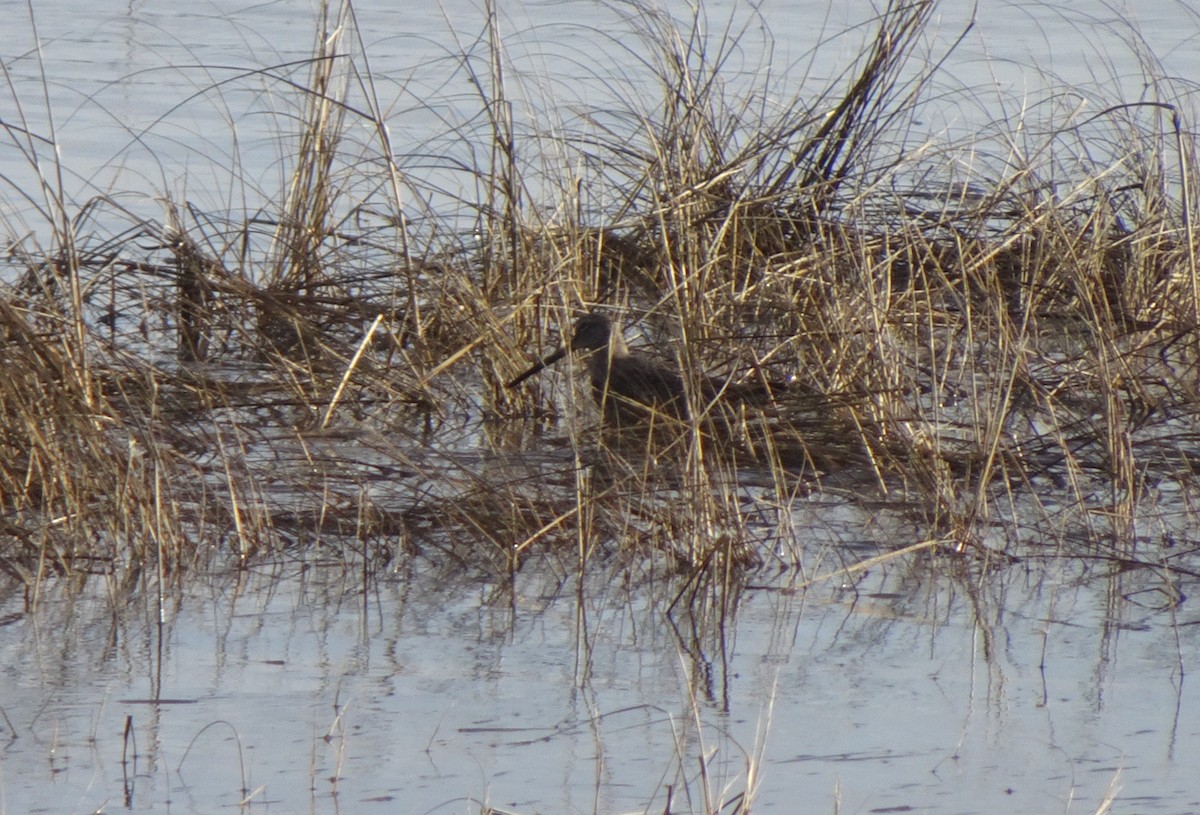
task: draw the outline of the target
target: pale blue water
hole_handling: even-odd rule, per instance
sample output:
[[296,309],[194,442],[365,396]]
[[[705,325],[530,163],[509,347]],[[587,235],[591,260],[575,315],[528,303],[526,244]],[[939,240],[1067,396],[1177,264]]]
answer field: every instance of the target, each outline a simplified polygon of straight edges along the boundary
[[[138,2],[113,13],[88,4],[33,2],[37,39],[27,11],[17,7],[8,15],[5,65],[12,82],[0,89],[5,123],[32,131],[41,172],[55,191],[54,152],[41,139],[56,138],[66,197],[77,204],[107,194],[144,217],[162,218],[161,197],[218,212],[251,212],[282,196],[294,144],[292,123],[299,101],[289,83],[305,83],[315,35],[312,3],[278,0],[260,4]],[[927,58],[940,59],[964,30],[968,31],[937,80],[931,102],[922,107],[917,130],[907,135],[910,151],[974,134],[1003,118],[1006,134],[1075,112],[1074,122],[1114,103],[1156,98],[1185,105],[1200,73],[1200,14],[1186,2],[1120,3],[966,3],[958,0],[940,5],[928,37]],[[419,216],[418,198],[446,211],[478,202],[474,175],[450,168],[455,161],[482,168],[488,159],[479,97],[463,65],[487,79],[482,11],[471,2],[398,7],[389,3],[362,3],[355,6],[366,57],[355,64],[374,78],[372,89],[402,168],[414,176],[409,217]],[[579,113],[635,104],[652,113],[661,94],[645,62],[652,50],[628,31],[621,12],[596,3],[565,1],[504,5],[499,22],[508,59],[506,89],[518,128],[581,128]],[[874,4],[857,0],[845,4],[761,2],[756,16],[744,2],[706,4],[705,25],[716,40],[727,29],[741,38],[722,72],[731,86],[769,87],[767,106],[813,97],[846,71],[873,31]],[[25,196],[36,178],[23,135],[12,130],[0,147],[8,183],[0,184],[0,221],[14,234],[46,232]],[[1142,42],[1172,82],[1150,87],[1134,44]],[[380,147],[363,119],[353,116],[348,140],[373,156]],[[1065,83],[1096,94],[1091,100],[1049,91]],[[365,105],[366,93],[351,93],[352,104]],[[359,52],[351,41],[341,51]]]
[[[0,627],[5,712],[18,734],[4,748],[0,782],[6,812],[134,811],[210,812],[235,805],[241,796],[240,744],[254,812],[471,812],[470,798],[516,812],[661,812],[666,798],[659,779],[677,785],[679,750],[695,796],[700,754],[712,761],[712,792],[730,798],[745,787],[746,755],[758,750],[757,811],[988,813],[1003,812],[1095,812],[1110,784],[1121,787],[1117,811],[1185,812],[1200,806],[1194,768],[1200,756],[1195,684],[1180,678],[1180,656],[1190,666],[1200,645],[1194,624],[1172,630],[1170,616],[1123,604],[1119,619],[1106,619],[1105,594],[1122,583],[1061,573],[1030,586],[1023,565],[996,571],[974,588],[914,566],[880,569],[853,593],[826,583],[799,595],[752,589],[742,597],[722,654],[714,627],[693,641],[690,618],[647,606],[640,592],[612,591],[591,603],[586,619],[536,570],[517,579],[513,595],[497,584],[444,585],[392,575],[372,587],[365,612],[355,577],[337,569],[250,575],[238,588],[225,579],[194,587],[167,609],[164,646],[159,654],[153,611],[140,603],[114,615],[103,596],[68,602],[52,593],[42,611]],[[135,734],[125,781],[121,760],[126,716]],[[167,704],[148,704],[158,682]]]

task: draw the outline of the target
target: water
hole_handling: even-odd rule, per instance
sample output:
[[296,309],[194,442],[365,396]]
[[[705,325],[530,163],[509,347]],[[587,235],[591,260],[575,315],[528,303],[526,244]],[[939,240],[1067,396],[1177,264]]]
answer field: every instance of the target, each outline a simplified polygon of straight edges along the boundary
[[[35,615],[9,617],[0,634],[7,717],[18,733],[5,747],[0,779],[6,811],[210,812],[241,800],[243,760],[252,809],[280,812],[468,812],[471,799],[519,812],[660,811],[680,761],[695,790],[699,754],[710,757],[714,788],[744,785],[746,754],[759,757],[758,811],[861,812],[1094,812],[1110,785],[1121,788],[1120,804],[1139,812],[1193,812],[1200,802],[1194,774],[1200,743],[1195,725],[1200,697],[1179,671],[1200,646],[1194,626],[1171,627],[1167,614],[1126,603],[1115,620],[1106,593],[1122,591],[1121,580],[1065,571],[1034,579],[1023,565],[994,571],[985,581],[949,579],[942,570],[914,564],[874,572],[853,591],[831,583],[799,593],[761,587],[745,592],[723,646],[711,619],[667,614],[641,591],[609,590],[581,618],[573,601],[536,568],[508,586],[485,583],[448,585],[402,575],[380,576],[364,601],[355,577],[338,568],[288,568],[231,580],[193,580],[179,602],[168,605],[161,649],[151,599],[114,609],[102,592],[69,599],[54,592]],[[136,737],[122,763],[126,716]]]
[[[12,81],[1,93],[7,121],[33,133],[32,148],[19,133],[0,142],[8,183],[0,186],[0,214],[14,235],[47,232],[24,195],[35,188],[37,165],[54,193],[78,206],[97,196],[112,196],[140,217],[161,219],[163,197],[211,212],[252,212],[283,197],[294,151],[293,118],[300,104],[292,83],[305,84],[315,36],[311,3],[276,0],[248,6],[217,2],[186,7],[160,2],[136,2],[118,15],[81,14],[68,3],[33,3],[37,35],[25,11],[15,15],[6,66]],[[1199,17],[1187,2],[1058,4],[1007,2],[972,5],[958,0],[940,5],[922,58],[940,59],[965,29],[966,35],[939,75],[908,147],[985,135],[991,123],[1002,119],[1005,135],[1074,109],[1077,121],[1119,101],[1163,100],[1185,104],[1200,73]],[[387,3],[359,3],[357,18],[374,94],[351,93],[352,104],[379,106],[402,169],[415,179],[402,206],[415,219],[426,201],[441,215],[478,204],[475,168],[486,166],[488,136],[474,79],[487,80],[482,11],[466,2],[428,5],[401,13]],[[587,132],[579,113],[640,105],[652,116],[662,95],[646,63],[649,47],[628,34],[622,11],[576,0],[515,5],[503,10],[499,25],[510,61],[505,94],[514,101],[515,127]],[[756,16],[745,3],[713,3],[705,7],[706,29],[738,33],[740,40],[722,71],[732,88],[766,86],[765,107],[813,97],[846,71],[873,32],[874,3],[762,3]],[[354,115],[344,150],[358,141],[367,155],[380,148],[368,122]],[[1133,43],[1143,43],[1172,81],[1151,85]],[[65,174],[60,185],[53,171],[52,136]],[[1062,95],[1056,90],[1064,84],[1085,92]],[[957,154],[955,161],[971,164],[980,157]],[[1004,140],[979,149],[1007,150]],[[350,39],[340,51],[358,50]]]
[[[243,800],[259,812],[472,812],[483,802],[518,812],[663,812],[667,794],[698,796],[700,756],[709,758],[712,794],[728,800],[744,788],[748,754],[758,775],[757,812],[1095,812],[1109,789],[1118,789],[1118,811],[1177,812],[1200,810],[1198,694],[1186,675],[1200,647],[1189,602],[1174,606],[1116,565],[1009,564],[978,573],[916,556],[874,568],[852,587],[837,580],[794,591],[795,575],[767,578],[732,599],[732,614],[667,612],[678,586],[599,573],[588,578],[583,607],[575,602],[574,576],[552,563],[527,564],[513,585],[422,569],[362,579],[354,567],[284,564],[255,574],[201,576],[171,594],[161,614],[155,597],[112,590],[98,577],[79,593],[54,585],[32,615],[13,597],[0,612],[1,812],[212,812]],[[98,20],[92,5],[34,3],[47,81],[42,87],[28,17],[11,15],[4,120],[11,126],[18,99],[32,133],[57,136],[68,200],[108,195],[147,217],[160,217],[163,194],[215,211],[251,211],[279,197],[287,176],[288,79],[304,80],[313,37],[309,3],[178,5],[145,1]],[[1196,14],[1181,2],[1148,5],[987,3],[941,81],[947,90],[977,89],[970,103],[925,110],[923,139],[946,139],[996,119],[996,106],[1046,98],[1050,78],[1129,102],[1190,85],[1147,87],[1127,34],[1138,30],[1171,77],[1200,77]],[[419,180],[434,179],[451,205],[474,195],[464,177],[420,156],[459,156],[478,104],[453,53],[481,29],[477,8],[429,5],[400,13],[394,4],[362,3],[357,11],[393,142]],[[613,85],[613,77],[636,73],[634,39],[594,36],[616,16],[591,4],[562,2],[506,9],[516,94],[562,116],[615,90],[654,98],[655,90]],[[783,66],[801,64],[817,87],[859,51],[870,4],[763,4],[760,22],[741,7],[712,2],[705,8],[714,28],[731,7],[749,27],[746,43],[764,43],[762,20],[776,36],[774,60],[746,47],[737,62],[747,81],[773,67],[783,93],[803,90]],[[813,503],[802,516],[812,527],[812,559],[878,554],[876,543],[915,540],[915,529],[874,527],[875,518]],[[44,218],[14,190],[34,189],[32,166],[4,142],[6,233],[44,235]],[[930,45],[934,53],[966,25],[968,9],[947,2]]]

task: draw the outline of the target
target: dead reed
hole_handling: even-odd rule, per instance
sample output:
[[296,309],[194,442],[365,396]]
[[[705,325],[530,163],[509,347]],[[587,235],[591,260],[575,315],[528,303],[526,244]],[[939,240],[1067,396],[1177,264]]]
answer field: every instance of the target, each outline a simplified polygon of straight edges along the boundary
[[[932,2],[888,4],[856,61],[819,91],[796,84],[781,105],[777,87],[743,87],[724,74],[744,32],[711,37],[705,21],[629,5],[624,21],[651,75],[646,87],[609,86],[615,104],[542,129],[517,123],[553,120],[554,101],[526,94],[493,8],[479,43],[459,46],[485,127],[449,134],[480,146],[481,163],[464,166],[459,156],[419,156],[471,179],[472,201],[430,193],[391,140],[349,2],[324,10],[306,80],[279,83],[297,121],[289,181],[268,210],[240,220],[169,201],[160,220],[136,214],[108,195],[78,205],[54,184],[42,188],[45,234],[10,237],[1,300],[0,567],[33,592],[46,575],[155,569],[164,575],[192,562],[318,553],[374,570],[402,558],[508,573],[535,557],[569,573],[601,558],[675,576],[676,600],[704,604],[764,564],[817,577],[797,508],[812,494],[832,496],[910,531],[896,548],[962,558],[1084,554],[1165,575],[1196,573],[1189,548],[1171,549],[1189,524],[1197,452],[1197,320],[1200,298],[1193,229],[1195,146],[1189,110],[1162,102],[1105,106],[1089,118],[1049,110],[1039,138],[1025,122],[998,120],[1011,150],[967,177],[952,158],[975,145],[907,141],[941,58],[921,51]],[[605,307],[688,382],[689,423],[660,444],[604,432],[587,394],[559,374],[514,391],[503,386],[584,310]],[[789,383],[768,407],[739,408],[714,436],[704,379]],[[32,164],[45,160],[54,136],[9,129],[10,146]]]

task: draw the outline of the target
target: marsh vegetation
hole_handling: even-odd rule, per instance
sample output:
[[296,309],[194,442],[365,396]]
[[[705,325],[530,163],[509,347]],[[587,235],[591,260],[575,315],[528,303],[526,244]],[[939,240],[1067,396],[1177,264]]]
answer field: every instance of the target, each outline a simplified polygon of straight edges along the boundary
[[[303,73],[266,68],[244,77],[286,110],[286,182],[253,212],[212,211],[155,191],[162,215],[149,217],[115,190],[80,201],[69,196],[55,161],[55,133],[5,116],[5,151],[39,170],[40,187],[5,190],[24,209],[6,222],[0,316],[0,580],[34,607],[45,587],[102,581],[116,597],[154,585],[161,600],[193,574],[291,560],[341,564],[365,586],[384,573],[458,585],[464,574],[508,581],[533,568],[577,588],[594,572],[653,587],[667,609],[722,625],[747,583],[798,591],[830,578],[846,586],[880,563],[918,563],[975,584],[1017,563],[1032,574],[1061,561],[1121,582],[1114,595],[1171,614],[1200,570],[1196,541],[1200,431],[1200,271],[1197,267],[1195,113],[1189,97],[1146,62],[1145,98],[1130,102],[1065,87],[1036,106],[945,96],[927,35],[935,2],[888,3],[854,61],[824,80],[740,70],[746,32],[710,33],[704,16],[676,17],[643,3],[619,6],[644,85],[606,80],[607,98],[563,103],[508,60],[502,25],[489,5],[480,37],[453,55],[474,96],[477,118],[424,144],[396,143],[393,112],[382,105],[350,3],[325,8]],[[570,367],[504,387],[566,337],[582,313],[605,313],[630,344],[680,373],[687,403],[666,434],[607,429],[582,377]],[[922,131],[921,118],[933,106],[995,107],[995,119],[966,138]],[[852,509],[872,529],[813,534],[813,502]],[[787,383],[765,403],[725,406],[711,384]],[[750,810],[753,780],[729,810]],[[717,812],[725,802],[695,801],[695,811]],[[409,101],[436,116],[438,98]]]

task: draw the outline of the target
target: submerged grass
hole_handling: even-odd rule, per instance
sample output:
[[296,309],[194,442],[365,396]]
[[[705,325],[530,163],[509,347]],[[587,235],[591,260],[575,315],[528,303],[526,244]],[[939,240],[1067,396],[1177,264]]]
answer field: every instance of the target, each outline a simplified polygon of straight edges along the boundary
[[[533,557],[570,575],[597,559],[625,562],[648,579],[670,574],[673,603],[702,606],[765,567],[793,574],[797,585],[855,566],[836,552],[815,552],[804,509],[816,499],[853,506],[884,558],[922,552],[980,564],[1050,555],[1088,558],[1160,576],[1165,587],[1200,572],[1193,553],[1200,290],[1193,225],[1195,148],[1189,110],[1159,101],[1101,100],[1085,118],[1064,89],[1060,107],[1029,108],[965,142],[912,141],[942,59],[924,51],[933,2],[891,3],[879,15],[855,62],[821,89],[748,83],[736,62],[749,29],[711,36],[699,9],[685,19],[640,4],[619,6],[623,30],[611,36],[650,77],[605,79],[606,104],[567,109],[519,74],[491,5],[480,37],[454,54],[475,91],[483,129],[447,128],[478,164],[458,153],[396,152],[350,3],[325,9],[305,81],[256,73],[295,113],[290,178],[263,209],[244,219],[167,199],[161,220],[137,214],[111,194],[76,204],[59,178],[16,192],[45,221],[33,232],[10,225],[1,304],[0,570],[33,597],[48,574],[169,574],[214,558],[335,557],[373,571],[409,559],[503,575]],[[585,392],[550,373],[514,391],[503,387],[583,311],[603,307],[684,376],[693,418],[666,438],[606,432]],[[699,383],[708,375],[732,382],[787,382],[771,405],[724,415],[715,435]],[[20,122],[7,127],[7,148],[33,167],[50,166],[56,135]],[[447,177],[472,192],[456,199]]]

